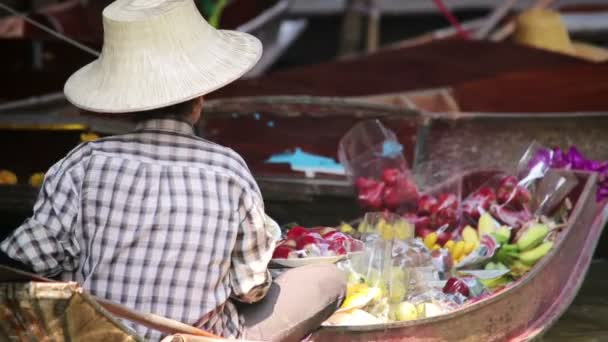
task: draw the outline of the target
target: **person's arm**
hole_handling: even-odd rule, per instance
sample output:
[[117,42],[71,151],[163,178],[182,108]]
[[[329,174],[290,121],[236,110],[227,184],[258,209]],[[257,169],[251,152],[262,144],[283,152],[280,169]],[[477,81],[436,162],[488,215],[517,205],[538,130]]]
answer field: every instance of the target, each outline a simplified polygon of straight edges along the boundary
[[237,300],[244,303],[253,303],[262,299],[266,294],[272,282],[272,278],[268,269],[268,265],[272,256],[275,244],[272,234],[267,229],[263,201],[260,194],[246,189],[242,194],[239,206],[241,220],[235,246],[232,255],[231,279],[232,297]]
[[32,217],[29,218],[0,244],[1,262],[14,267],[49,277],[55,276],[66,270],[71,271],[77,269],[80,249],[73,231],[78,215],[78,189],[75,184],[72,168],[66,169],[65,160],[56,164],[48,171],[38,197]]

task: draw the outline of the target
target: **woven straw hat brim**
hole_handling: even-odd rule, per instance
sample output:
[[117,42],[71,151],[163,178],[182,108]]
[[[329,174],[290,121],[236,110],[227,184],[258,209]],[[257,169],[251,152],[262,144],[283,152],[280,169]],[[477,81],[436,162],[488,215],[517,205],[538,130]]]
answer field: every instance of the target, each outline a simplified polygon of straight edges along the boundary
[[234,31],[217,30],[210,26],[199,14],[190,15],[195,8],[191,1],[186,1],[184,5],[161,16],[134,23],[117,21],[104,16],[104,26],[105,34],[103,51],[98,59],[77,71],[67,80],[64,89],[67,99],[77,107],[90,111],[104,113],[126,113],[144,111],[168,106],[189,100],[211,92],[236,80],[252,68],[262,56],[262,44],[258,39],[246,33]]

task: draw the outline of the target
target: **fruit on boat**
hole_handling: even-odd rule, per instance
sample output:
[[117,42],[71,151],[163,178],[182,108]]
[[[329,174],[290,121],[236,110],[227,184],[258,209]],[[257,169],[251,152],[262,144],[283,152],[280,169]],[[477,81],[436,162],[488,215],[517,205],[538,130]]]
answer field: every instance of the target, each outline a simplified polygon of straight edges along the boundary
[[496,202],[496,196],[495,191],[491,188],[487,187],[483,187],[476,192],[468,198],[463,202],[463,213],[471,219],[477,221],[482,213],[488,211],[491,205]]
[[417,210],[419,215],[429,215],[435,212],[436,212],[437,204],[438,200],[434,197],[429,195],[424,195],[419,198],[418,202],[418,206]]
[[526,229],[516,242],[518,248],[522,251],[526,251],[530,249],[534,248],[542,243],[549,233],[549,229],[547,225],[539,223],[530,225],[530,226],[524,229]]
[[372,287],[365,285],[367,286],[361,286],[358,290],[353,292],[350,296],[347,296],[338,311],[346,311],[354,309],[359,309],[364,307],[368,304],[373,300],[380,298],[382,292],[380,288],[376,287]]
[[276,258],[283,259],[287,259],[292,251],[294,251],[294,249],[290,247],[284,245],[280,245],[275,248],[275,249],[272,257],[276,259]]
[[464,296],[468,298],[470,293],[469,288],[462,279],[454,278],[449,278],[444,287],[443,290],[444,293],[453,294],[459,293]]
[[499,244],[503,245],[509,243],[509,242],[511,238],[511,231],[510,227],[506,226],[501,226],[497,231],[491,234],[496,240]]
[[519,256],[519,260],[524,264],[528,266],[532,266],[534,265],[551,250],[553,246],[553,242],[547,241],[549,242],[545,242],[534,248],[523,252]]
[[395,305],[391,307],[389,314],[389,318],[390,317],[397,321],[409,321],[418,319],[418,311],[415,305],[406,301]]
[[480,216],[478,224],[478,233],[480,238],[484,235],[494,233],[499,227],[499,225],[490,213],[486,212]]
[[296,226],[289,230],[289,231],[287,234],[287,238],[290,239],[296,240],[297,239],[301,236],[309,232],[309,230],[305,228],[300,226]]
[[361,205],[365,208],[377,210],[385,209],[396,210],[406,204],[410,203],[414,204],[419,196],[416,186],[409,178],[406,174],[395,168],[389,168],[384,170],[381,176],[381,180],[376,180],[365,177],[358,177],[355,184],[358,194],[358,198]]
[[382,209],[383,201],[382,196],[385,185],[383,182],[379,182],[369,179],[359,178],[356,184],[360,184],[363,186],[358,187],[358,199],[361,206],[367,208],[378,210]]
[[470,226],[467,226],[463,229],[462,234],[463,240],[466,242],[470,242],[474,244],[475,246],[479,245],[479,238],[478,233],[474,228]]
[[317,227],[312,229],[308,229],[300,226],[295,226],[287,234],[287,238],[278,244],[274,251],[273,258],[296,258],[344,255],[350,252],[361,251],[364,247],[363,242],[355,239],[333,228],[327,227]]

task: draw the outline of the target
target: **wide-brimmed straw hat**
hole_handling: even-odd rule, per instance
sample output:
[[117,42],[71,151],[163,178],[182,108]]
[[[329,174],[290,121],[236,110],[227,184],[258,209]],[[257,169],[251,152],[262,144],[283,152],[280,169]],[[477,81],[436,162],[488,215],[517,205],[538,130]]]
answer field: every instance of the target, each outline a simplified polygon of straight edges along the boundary
[[262,45],[258,39],[246,33],[215,29],[203,18],[192,0],[117,0],[103,10],[104,44],[100,57],[76,72],[67,80],[64,89],[67,99],[76,106],[89,111],[105,113],[125,113],[155,109],[183,102],[211,92],[239,78],[257,63],[262,53]]

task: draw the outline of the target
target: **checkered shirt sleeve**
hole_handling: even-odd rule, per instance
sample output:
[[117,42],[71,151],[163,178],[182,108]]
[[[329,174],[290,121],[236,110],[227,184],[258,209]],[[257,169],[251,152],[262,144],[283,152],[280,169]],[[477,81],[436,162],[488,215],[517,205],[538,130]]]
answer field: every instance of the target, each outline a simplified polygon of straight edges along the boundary
[[273,252],[275,242],[271,232],[266,229],[267,225],[263,202],[259,192],[246,190],[241,197],[239,209],[242,219],[232,256],[231,285],[233,292],[233,298],[246,303],[254,303],[263,298],[271,284],[271,276],[267,268]]
[[32,267],[33,270],[39,274],[47,276],[55,276],[64,271],[75,271],[78,267],[80,247],[74,233],[77,225],[79,196],[77,186],[82,176],[83,169],[70,161],[82,155],[82,148],[78,148],[71,155],[57,163],[47,172],[31,217],[26,220],[15,232],[0,244],[0,248],[12,258]]

